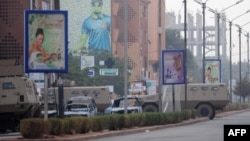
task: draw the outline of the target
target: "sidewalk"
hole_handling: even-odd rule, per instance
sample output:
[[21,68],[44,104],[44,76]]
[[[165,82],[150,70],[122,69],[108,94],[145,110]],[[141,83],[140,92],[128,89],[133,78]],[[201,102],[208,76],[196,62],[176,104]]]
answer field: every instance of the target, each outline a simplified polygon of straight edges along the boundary
[[[176,124],[158,125],[157,126],[141,127],[137,127],[115,131],[110,131],[106,130],[101,132],[92,132],[85,134],[66,135],[55,136],[51,135],[46,135],[45,138],[41,139],[25,139],[22,137],[16,137],[5,139],[0,139],[0,141],[79,141],[91,139],[96,139],[104,137],[116,136],[129,134],[138,133],[147,132],[151,131],[165,128],[169,128],[179,126],[187,125],[195,123],[205,121],[210,119],[207,118],[198,118],[194,119],[186,120]],[[220,118],[233,114],[240,113],[245,111],[247,110],[241,110],[239,111],[233,111],[217,113],[215,118]]]

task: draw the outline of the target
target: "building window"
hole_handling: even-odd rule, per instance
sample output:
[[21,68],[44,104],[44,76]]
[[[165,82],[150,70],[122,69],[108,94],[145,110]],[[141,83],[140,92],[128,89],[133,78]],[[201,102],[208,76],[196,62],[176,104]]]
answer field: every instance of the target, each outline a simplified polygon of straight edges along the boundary
[[13,83],[11,82],[5,82],[7,83],[3,83],[2,87],[4,88],[2,89],[15,89],[15,87]]
[[143,17],[147,17],[147,6],[142,5],[142,15]]

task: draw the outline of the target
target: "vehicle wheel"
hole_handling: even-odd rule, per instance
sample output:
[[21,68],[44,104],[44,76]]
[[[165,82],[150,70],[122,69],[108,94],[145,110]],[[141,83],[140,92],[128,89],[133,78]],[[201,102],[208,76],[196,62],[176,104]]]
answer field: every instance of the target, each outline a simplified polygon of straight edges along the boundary
[[202,104],[198,106],[197,111],[199,117],[208,117],[210,120],[214,118],[215,114],[215,112],[212,106],[208,104]]
[[156,106],[152,105],[147,105],[143,107],[143,112],[158,112],[158,108]]
[[39,106],[36,110],[35,115],[34,113],[34,117],[42,117],[42,115],[41,110],[42,112],[41,108],[43,107]]

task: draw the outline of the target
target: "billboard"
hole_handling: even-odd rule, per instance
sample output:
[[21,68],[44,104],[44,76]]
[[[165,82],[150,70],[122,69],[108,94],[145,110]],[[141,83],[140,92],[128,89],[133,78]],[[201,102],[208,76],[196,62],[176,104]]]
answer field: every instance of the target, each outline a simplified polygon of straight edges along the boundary
[[185,77],[185,66],[184,68],[185,60],[185,55],[184,50],[165,50],[163,51],[162,52],[162,81],[163,85],[172,84],[184,84],[186,80]]
[[111,0],[60,0],[60,9],[69,11],[69,52],[75,56],[86,55],[90,55],[92,51],[98,49],[98,51],[105,50],[111,52]]
[[25,13],[25,72],[29,73],[30,72],[63,72],[61,73],[67,72],[67,44],[68,38],[67,40],[68,35],[67,30],[68,25],[67,24],[67,11],[53,11],[31,10],[26,10]]
[[205,71],[205,83],[220,83],[221,77],[220,68],[221,70],[221,64],[219,59],[206,59],[205,62],[205,67],[204,65],[205,69],[204,67]]
[[82,55],[81,58],[81,70],[83,70],[85,68],[90,67],[94,67],[95,65],[95,63],[94,56],[90,56]]

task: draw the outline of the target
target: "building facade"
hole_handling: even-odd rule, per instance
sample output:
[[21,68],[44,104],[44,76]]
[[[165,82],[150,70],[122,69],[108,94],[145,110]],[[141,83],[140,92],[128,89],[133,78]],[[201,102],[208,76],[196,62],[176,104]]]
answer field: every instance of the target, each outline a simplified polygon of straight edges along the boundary
[[[127,12],[128,21],[126,22],[128,26],[128,33],[127,31],[128,38],[127,42],[128,48],[128,64],[132,69],[132,73],[129,79],[130,82],[139,81],[154,80],[158,79],[158,69],[153,67],[155,63],[157,63],[160,58],[160,50],[165,48],[165,18],[164,14],[165,8],[164,4],[161,4],[162,0],[128,0],[128,14]],[[112,53],[116,57],[124,58],[124,22],[123,11],[124,5],[123,0],[113,0],[112,3]]]

